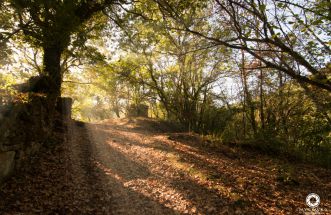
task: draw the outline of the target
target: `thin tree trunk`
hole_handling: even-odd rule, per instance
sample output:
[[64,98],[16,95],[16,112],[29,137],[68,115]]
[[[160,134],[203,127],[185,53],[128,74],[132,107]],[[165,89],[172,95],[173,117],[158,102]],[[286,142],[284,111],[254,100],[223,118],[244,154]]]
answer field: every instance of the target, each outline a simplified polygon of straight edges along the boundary
[[[243,113],[242,115],[243,121],[243,133],[245,139],[246,137],[246,101],[247,103],[246,98],[245,82],[244,77],[244,68],[242,68],[241,72],[241,76],[243,88],[243,111],[242,109]],[[244,64],[244,61],[243,62]]]
[[[260,114],[261,126],[264,131],[265,128],[265,124],[264,111],[264,107],[263,98],[264,100],[263,93],[263,72],[261,68],[260,71]],[[261,65],[261,60],[260,62],[260,67]]]
[[247,76],[245,66],[245,62],[244,51],[242,51],[242,71],[243,75],[244,91],[247,103],[250,109],[249,113],[250,119],[251,124],[254,135],[255,137],[257,134],[257,128],[255,118],[255,108],[250,95],[247,83]]

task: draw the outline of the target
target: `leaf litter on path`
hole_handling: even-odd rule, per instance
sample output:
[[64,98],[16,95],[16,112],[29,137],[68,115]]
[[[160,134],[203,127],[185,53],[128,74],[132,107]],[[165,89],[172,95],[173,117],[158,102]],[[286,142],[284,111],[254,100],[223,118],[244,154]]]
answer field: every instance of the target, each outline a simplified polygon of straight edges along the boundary
[[[72,122],[68,130],[69,142],[55,146],[52,150],[43,150],[39,157],[30,169],[19,174],[6,183],[0,192],[0,208],[1,214],[299,214],[306,208],[305,197],[313,191],[321,196],[321,208],[331,211],[331,189],[329,185],[331,176],[330,170],[319,168],[304,164],[296,164],[248,151],[221,146],[217,149],[207,146],[197,135],[186,133],[175,133],[171,126],[149,119],[138,118],[130,121],[126,119],[110,120],[99,123],[78,125]],[[285,166],[290,166],[294,171],[289,176],[293,177],[298,183],[292,184],[280,179],[288,176],[282,172]]]

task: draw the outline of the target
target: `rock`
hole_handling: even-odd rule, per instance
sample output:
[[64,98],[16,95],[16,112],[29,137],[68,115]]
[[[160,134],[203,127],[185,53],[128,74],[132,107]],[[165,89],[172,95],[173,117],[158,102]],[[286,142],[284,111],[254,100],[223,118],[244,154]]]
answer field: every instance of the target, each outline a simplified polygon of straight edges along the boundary
[[9,151],[7,152],[0,152],[0,183],[2,183],[5,179],[11,175],[14,169],[15,161],[14,162],[15,155],[15,151]]
[[62,116],[62,121],[63,119],[67,120],[71,119],[71,113],[73,101],[72,98],[64,97],[59,97],[56,105],[56,109],[61,116]]
[[139,104],[137,105],[132,105],[128,108],[127,112],[127,116],[130,117],[146,117],[147,119],[148,115],[148,106],[143,104]]
[[216,211],[216,208],[214,207],[208,207],[207,211],[209,212],[207,213],[211,213]]

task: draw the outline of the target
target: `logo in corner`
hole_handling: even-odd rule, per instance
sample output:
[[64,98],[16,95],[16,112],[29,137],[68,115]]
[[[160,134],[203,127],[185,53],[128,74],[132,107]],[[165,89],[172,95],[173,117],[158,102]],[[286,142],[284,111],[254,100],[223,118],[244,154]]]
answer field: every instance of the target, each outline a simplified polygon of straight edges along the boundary
[[306,198],[306,202],[307,206],[311,208],[315,208],[319,206],[320,202],[320,198],[319,195],[318,195],[314,193],[310,193]]

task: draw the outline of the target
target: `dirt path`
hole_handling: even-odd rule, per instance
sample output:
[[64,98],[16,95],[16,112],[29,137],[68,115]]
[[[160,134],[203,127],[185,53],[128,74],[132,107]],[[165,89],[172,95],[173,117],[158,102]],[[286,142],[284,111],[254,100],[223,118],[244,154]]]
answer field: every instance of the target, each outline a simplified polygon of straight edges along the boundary
[[223,200],[212,190],[197,183],[183,171],[176,163],[174,159],[176,155],[175,150],[168,139],[166,135],[159,135],[148,130],[147,125],[146,128],[140,128],[125,121],[114,122],[98,124],[88,126],[89,133],[95,145],[98,159],[98,166],[107,174],[108,186],[113,193],[112,200],[112,211],[116,214],[163,214],[216,212],[217,208],[221,208],[223,204]]
[[133,122],[126,120],[111,121],[87,126],[89,135],[96,149],[98,160],[97,166],[106,174],[108,182],[107,187],[112,191],[112,211],[116,214],[174,214],[178,213],[201,214],[297,214],[306,208],[305,201],[306,195],[312,192],[318,193],[323,200],[323,206],[329,210],[331,193],[330,172],[309,166],[299,165],[294,166],[265,156],[224,147],[217,152],[212,148],[203,146],[198,137],[186,134],[164,133],[167,129],[156,122],[151,120],[138,119]]
[[152,120],[138,119],[132,121],[124,120],[113,120],[95,124],[73,123],[70,127],[68,144],[58,146],[51,150],[46,151],[32,169],[11,180],[0,192],[0,210],[4,214],[138,214],[273,214],[299,214],[306,209],[305,200],[306,195],[312,192],[319,194],[321,198],[320,208],[331,211],[331,194],[330,171],[306,165],[292,164],[255,153],[224,146],[217,150],[207,146],[196,136],[188,134],[169,132],[171,127]]

